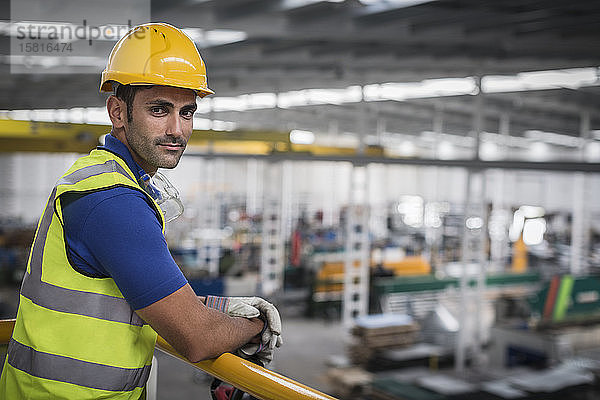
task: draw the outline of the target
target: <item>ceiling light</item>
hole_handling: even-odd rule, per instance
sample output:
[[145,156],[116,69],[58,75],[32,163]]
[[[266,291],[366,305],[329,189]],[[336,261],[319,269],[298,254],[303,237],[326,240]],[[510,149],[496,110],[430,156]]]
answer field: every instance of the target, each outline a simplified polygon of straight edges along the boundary
[[513,76],[488,76],[482,77],[482,87],[483,91],[488,93],[533,90],[537,90],[552,89],[564,87],[574,89],[584,86],[592,86],[598,84],[597,68],[574,68],[558,70],[538,71],[520,73]]
[[405,140],[399,145],[398,150],[401,156],[408,157],[412,157],[416,156],[417,150],[416,146],[415,145],[412,141],[409,140]]
[[533,142],[530,148],[530,152],[532,160],[537,161],[542,161],[547,159],[549,155],[550,151],[549,145],[547,143],[541,142]]
[[586,145],[584,149],[584,156],[587,162],[599,162],[600,160],[600,143],[596,142],[591,142]]
[[[324,1],[322,0],[283,0],[281,7],[284,10],[289,10],[302,7],[316,3],[319,3]],[[346,0],[325,0],[325,2],[336,3],[342,2]]]
[[546,143],[568,147],[580,147],[584,141],[581,137],[577,137],[568,135],[556,134],[556,133],[537,130],[528,130],[524,132],[524,136],[530,139],[541,141]]
[[543,241],[543,236],[546,231],[546,221],[542,218],[532,219],[526,220],[523,229],[523,240],[526,245],[540,245]]
[[315,136],[313,132],[309,131],[301,130],[295,130],[297,129],[290,131],[289,137],[291,142],[295,144],[313,144],[315,140]]
[[482,160],[499,160],[502,155],[496,143],[490,141],[486,141],[481,143],[480,151],[480,155]]
[[519,209],[524,218],[539,218],[544,216],[545,214],[545,210],[543,207],[535,206],[524,205],[519,208]]
[[481,229],[483,226],[483,220],[481,217],[473,216],[475,217],[470,217],[466,219],[465,224],[467,228],[467,229],[472,230]]
[[438,158],[443,160],[452,159],[455,155],[456,153],[454,145],[451,142],[447,141],[443,141],[438,144],[437,148],[437,152]]
[[246,40],[248,36],[246,32],[242,31],[227,29],[206,30],[198,28],[183,28],[182,31],[187,35],[201,48],[207,48],[241,41]]

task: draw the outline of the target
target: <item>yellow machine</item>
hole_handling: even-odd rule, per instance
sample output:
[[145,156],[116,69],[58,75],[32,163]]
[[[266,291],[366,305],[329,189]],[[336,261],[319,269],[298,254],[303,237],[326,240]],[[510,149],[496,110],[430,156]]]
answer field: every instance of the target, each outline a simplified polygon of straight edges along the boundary
[[[315,293],[338,292],[343,292],[344,272],[345,266],[342,260],[337,262],[324,262],[316,275]],[[431,265],[426,259],[420,256],[408,256],[398,261],[385,261],[381,264],[383,268],[392,272],[394,276],[405,276],[426,275],[431,272]],[[371,261],[371,269],[374,269],[377,265]]]

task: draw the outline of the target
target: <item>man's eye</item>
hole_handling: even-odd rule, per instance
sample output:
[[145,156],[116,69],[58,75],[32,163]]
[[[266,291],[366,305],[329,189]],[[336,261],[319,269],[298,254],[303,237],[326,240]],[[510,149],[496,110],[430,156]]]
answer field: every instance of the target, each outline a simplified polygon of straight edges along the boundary
[[192,118],[194,114],[194,111],[189,110],[187,111],[182,111],[181,115],[185,118]]
[[153,107],[149,110],[153,113],[158,114],[164,113],[164,108],[160,107]]

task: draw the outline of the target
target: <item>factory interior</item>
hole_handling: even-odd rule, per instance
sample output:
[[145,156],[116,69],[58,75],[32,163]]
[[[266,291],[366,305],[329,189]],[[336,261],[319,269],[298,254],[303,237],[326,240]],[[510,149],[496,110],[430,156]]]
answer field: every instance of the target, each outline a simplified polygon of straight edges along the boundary
[[[216,94],[197,99],[193,133],[177,168],[159,170],[175,185],[185,209],[182,216],[166,225],[165,236],[173,258],[198,296],[262,296],[278,308],[283,324],[283,344],[267,368],[322,394],[304,397],[258,392],[253,395],[262,399],[443,400],[476,399],[600,399],[600,202],[600,71],[600,2],[593,0],[157,0],[103,1],[1,0],[0,33],[0,320],[15,319],[21,285],[39,219],[54,185],[75,160],[102,144],[112,129],[99,83],[110,50],[132,25],[160,21],[179,27],[193,40],[206,65],[208,85]],[[148,400],[210,399],[211,374],[156,349],[155,356],[156,390],[148,392]],[[2,360],[8,346],[0,345]]]

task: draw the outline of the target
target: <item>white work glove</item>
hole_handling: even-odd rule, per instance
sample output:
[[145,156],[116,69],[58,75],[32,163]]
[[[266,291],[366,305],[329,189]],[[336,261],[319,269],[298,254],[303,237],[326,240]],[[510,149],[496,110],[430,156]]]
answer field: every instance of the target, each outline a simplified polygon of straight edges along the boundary
[[255,318],[259,317],[265,321],[267,326],[262,333],[261,338],[261,344],[266,348],[280,347],[282,343],[281,333],[282,327],[280,315],[275,306],[263,299],[258,297],[228,297],[206,296],[205,304],[209,307],[219,310],[231,316],[250,318]]
[[246,303],[238,301],[230,301],[236,298],[229,297],[209,296],[205,296],[205,305],[210,308],[216,309],[233,317],[256,318],[260,317],[260,311],[256,308]]
[[[264,345],[261,338],[261,343],[256,344],[254,343],[249,343],[243,346],[234,353],[243,358],[251,361],[255,363],[258,361],[259,365],[264,366],[270,363],[273,359],[274,348],[277,342],[270,340]],[[265,332],[269,330],[267,323],[265,322],[262,332],[260,333],[261,337],[265,337]],[[271,337],[273,336],[271,332]]]
[[258,345],[252,344],[248,344],[237,350],[235,354],[242,358],[246,359],[255,363],[257,359],[263,367],[267,366],[273,359],[273,355],[274,349],[267,347],[263,347],[259,348]]

